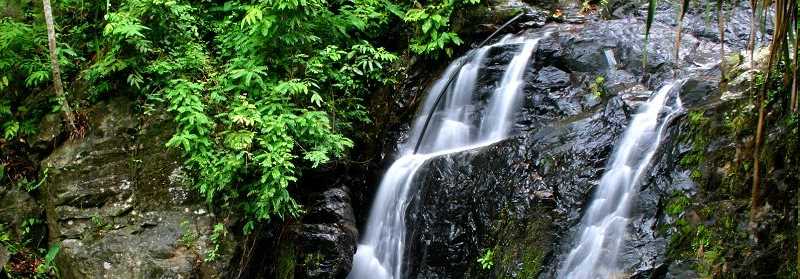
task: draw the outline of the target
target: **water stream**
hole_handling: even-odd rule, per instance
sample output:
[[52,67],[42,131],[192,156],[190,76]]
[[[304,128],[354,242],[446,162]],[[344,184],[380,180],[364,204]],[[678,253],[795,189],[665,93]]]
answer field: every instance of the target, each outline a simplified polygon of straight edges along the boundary
[[[409,141],[401,147],[401,157],[390,166],[380,183],[361,242],[358,246],[349,279],[399,279],[405,277],[406,227],[405,221],[409,195],[415,175],[429,158],[484,146],[505,138],[508,134],[517,105],[521,87],[524,83],[523,76],[539,40],[520,36],[507,36],[494,44],[476,49],[451,64],[442,76],[431,88],[412,128]],[[483,110],[477,108],[482,105],[474,93],[476,83],[488,51],[495,46],[509,44],[519,45],[519,49],[506,67],[500,83]],[[447,86],[443,99],[436,106],[436,97]],[[425,130],[425,118],[432,113],[429,125]],[[446,84],[453,73],[457,75],[453,82]],[[415,155],[414,148],[421,139],[418,151]],[[459,67],[463,60],[464,66]]]
[[616,148],[591,202],[580,222],[576,243],[558,272],[558,278],[583,279],[622,277],[623,269],[617,265],[629,221],[631,208],[637,197],[642,176],[648,168],[661,142],[667,125],[683,110],[679,96],[676,92],[681,86],[682,81],[675,81],[664,86],[645,103],[633,118]]

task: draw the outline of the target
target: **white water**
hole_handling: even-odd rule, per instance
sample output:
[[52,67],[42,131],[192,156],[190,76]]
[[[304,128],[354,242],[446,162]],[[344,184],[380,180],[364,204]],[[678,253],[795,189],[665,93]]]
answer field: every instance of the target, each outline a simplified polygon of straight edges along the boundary
[[630,217],[630,210],[638,194],[640,179],[650,164],[658,148],[668,123],[676,116],[682,112],[682,106],[677,93],[671,106],[667,104],[674,87],[682,82],[676,81],[664,86],[641,107],[626,130],[621,141],[618,145],[594,195],[593,200],[581,219],[578,242],[570,252],[558,273],[558,278],[580,279],[615,278],[621,275],[622,271],[618,264],[619,253],[624,240]]
[[605,52],[604,53],[607,63],[611,69],[615,68],[616,67],[618,63],[615,58],[615,55],[613,49],[607,49],[603,51]]
[[[523,75],[539,39],[527,39],[520,37],[506,37],[494,45],[474,50],[450,65],[443,76],[430,89],[410,134],[410,141],[400,149],[402,156],[390,166],[380,184],[378,193],[373,204],[365,231],[353,260],[353,267],[348,279],[404,279],[404,255],[406,248],[406,232],[405,215],[408,204],[408,198],[415,175],[428,159],[445,154],[471,149],[490,144],[506,137],[510,127],[523,80]],[[477,117],[481,120],[476,125],[477,101],[474,97],[475,84],[484,59],[489,49],[500,44],[521,44],[521,48],[508,65],[501,82],[489,101],[488,107],[483,114],[491,117]],[[454,71],[458,71],[456,78],[450,85],[440,103],[435,107],[436,99]],[[419,146],[418,154],[414,154],[414,150],[421,135],[424,135]],[[425,120],[433,112],[429,126],[424,130]],[[458,70],[458,66],[460,60],[466,60],[466,64]]]

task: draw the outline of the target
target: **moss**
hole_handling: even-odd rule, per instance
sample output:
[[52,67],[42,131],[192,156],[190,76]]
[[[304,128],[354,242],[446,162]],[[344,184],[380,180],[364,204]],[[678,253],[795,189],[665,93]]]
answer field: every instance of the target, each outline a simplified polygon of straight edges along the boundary
[[706,159],[705,155],[706,149],[709,143],[709,135],[708,133],[710,121],[705,115],[705,111],[701,110],[699,111],[692,111],[688,113],[689,131],[683,139],[685,141],[691,143],[691,149],[680,161],[680,165],[691,170],[690,177],[696,181],[701,180],[703,176],[702,172],[700,168],[702,164]]
[[290,241],[282,241],[278,248],[277,263],[276,279],[293,279],[295,276],[295,269],[296,265],[295,258],[295,245]]
[[[672,224],[674,229],[668,248],[668,257],[673,260],[683,260],[692,259],[694,270],[703,278],[718,278],[730,272],[727,262],[732,257],[750,254],[747,245],[747,235],[734,217],[741,206],[730,202],[722,202],[706,204],[691,203],[691,198],[682,194],[676,194],[667,204],[666,213],[677,220]],[[700,220],[711,220],[707,222],[697,222]]]
[[523,266],[520,274],[520,278],[534,278],[542,271],[543,261],[546,255],[545,251],[539,245],[544,244],[530,238],[536,238],[542,234],[540,224],[533,222],[529,224],[527,232],[526,233],[531,236],[526,242],[527,243],[535,244],[526,247],[522,250]]
[[324,259],[322,255],[319,253],[312,253],[304,255],[303,260],[303,264],[307,269],[310,268],[318,266],[322,261]]
[[[535,278],[542,271],[545,258],[550,251],[552,242],[550,231],[552,224],[548,218],[532,218],[528,220],[518,220],[510,217],[506,214],[502,214],[500,219],[494,225],[494,231],[497,241],[492,248],[494,252],[494,267],[492,271],[496,278]],[[528,216],[545,216],[544,211],[539,214],[532,214]]]

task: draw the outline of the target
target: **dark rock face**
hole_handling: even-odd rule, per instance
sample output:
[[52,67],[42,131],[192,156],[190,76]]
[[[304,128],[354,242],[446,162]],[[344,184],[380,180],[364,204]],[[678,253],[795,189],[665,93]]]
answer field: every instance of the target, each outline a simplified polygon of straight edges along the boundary
[[[643,22],[631,18],[576,25],[558,25],[550,36],[543,39],[526,75],[525,98],[517,118],[514,137],[490,146],[431,159],[419,172],[415,184],[416,189],[407,216],[410,243],[407,248],[409,277],[414,278],[513,278],[554,277],[564,254],[570,250],[577,224],[630,117],[651,93],[677,76],[689,78],[682,85],[682,95],[686,109],[719,105],[718,70],[714,63],[719,51],[718,45],[707,38],[684,33],[680,55],[682,66],[676,67],[673,50],[674,30],[669,26],[656,22],[651,32],[645,76],[642,70]],[[677,162],[688,149],[675,139],[686,129],[679,118],[670,125],[658,153],[641,184],[621,262],[627,276],[641,278],[672,276],[689,273],[664,263],[669,233],[660,231],[659,226],[669,222],[662,207],[675,191],[690,191],[695,185]],[[480,97],[492,93],[509,50],[491,51],[477,86]],[[483,271],[476,262],[489,248],[494,252],[495,268]],[[595,95],[588,88],[598,75],[606,77],[602,96]]]
[[223,276],[232,252],[230,247],[234,240],[225,238],[219,252],[223,258],[213,262],[203,262],[204,256],[212,247],[209,239],[215,220],[202,203],[194,197],[189,178],[183,173],[180,157],[163,146],[173,130],[167,117],[145,120],[145,124],[137,122],[129,104],[133,101],[123,98],[97,103],[90,111],[90,129],[84,138],[67,142],[58,147],[41,164],[50,171],[44,189],[51,243],[62,246],[56,261],[63,278],[210,278]]
[[[448,278],[453,275],[465,274],[475,278],[490,275],[499,277],[508,276],[523,278],[533,277],[544,269],[547,257],[554,253],[558,238],[557,232],[564,230],[567,208],[582,201],[602,174],[602,166],[616,138],[607,131],[619,129],[625,119],[624,114],[616,118],[604,119],[603,114],[620,111],[621,102],[617,100],[591,117],[557,127],[544,128],[526,137],[520,136],[489,147],[434,159],[419,175],[419,191],[415,197],[415,206],[411,213],[413,242],[409,250],[413,252],[416,278]],[[481,256],[480,252],[488,248],[493,249],[502,260],[491,274],[476,268],[475,259]]]
[[348,186],[339,186],[312,195],[310,204],[308,208],[308,214],[303,217],[300,224],[292,227],[294,232],[295,254],[297,262],[295,278],[343,278],[349,273],[358,236]]

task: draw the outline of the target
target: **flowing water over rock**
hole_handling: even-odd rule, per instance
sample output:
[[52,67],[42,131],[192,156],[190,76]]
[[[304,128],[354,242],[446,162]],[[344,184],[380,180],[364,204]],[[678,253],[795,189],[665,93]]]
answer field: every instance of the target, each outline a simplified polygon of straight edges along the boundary
[[[523,75],[539,39],[507,36],[495,44],[474,50],[450,65],[443,76],[432,87],[411,132],[411,139],[401,150],[402,156],[391,165],[380,184],[364,235],[354,258],[352,271],[348,277],[352,279],[367,278],[404,278],[404,253],[406,249],[406,212],[410,190],[417,171],[431,158],[442,155],[471,149],[493,143],[507,136],[512,116],[517,107],[521,85],[524,84]],[[489,100],[485,110],[481,109],[483,101],[475,97],[473,93],[485,57],[490,48],[517,44],[519,49],[507,66],[500,84]],[[436,100],[446,85],[446,90],[441,100]],[[452,83],[449,77],[456,74]]]
[[[721,92],[717,88],[719,43],[705,33],[688,32],[681,42],[680,61],[674,61],[674,27],[661,21],[654,23],[647,49],[642,37],[644,22],[633,17],[607,21],[591,21],[580,24],[551,24],[545,28],[553,33],[538,41],[530,58],[520,58],[521,44],[497,44],[488,49],[476,50],[466,56],[470,63],[462,69],[451,65],[443,76],[457,75],[445,98],[434,110],[435,95],[420,106],[420,115],[433,111],[435,115],[426,130],[422,119],[412,123],[407,143],[398,147],[398,155],[408,155],[425,130],[417,157],[399,159],[389,172],[402,171],[400,175],[387,175],[381,185],[361,241],[350,278],[557,278],[582,278],[567,269],[565,262],[582,238],[582,218],[609,219],[606,231],[620,235],[619,243],[608,240],[618,236],[607,235],[595,261],[611,267],[597,271],[601,277],[663,278],[673,267],[665,252],[672,232],[659,230],[671,220],[662,209],[675,191],[690,191],[694,186],[687,171],[677,163],[688,148],[678,140],[687,128],[686,123],[670,120],[681,115],[676,95],[680,92],[686,110],[694,110],[713,102]],[[635,190],[619,211],[615,204],[592,215],[592,199],[600,190],[615,162],[628,166],[631,178],[617,181]],[[507,101],[521,108],[510,113],[512,119],[491,120],[495,95],[506,90],[519,94]],[[628,147],[629,158],[616,160],[635,126],[649,127],[633,147]],[[491,126],[483,122],[507,123],[502,137],[492,137],[485,131]],[[490,250],[494,252],[494,268],[484,269],[475,262]],[[572,268],[578,268],[590,252],[584,251],[572,256]],[[525,73],[513,74],[513,60],[529,60],[529,64],[517,66]],[[602,94],[594,93],[591,88],[602,75],[604,81]],[[643,115],[650,108],[654,109],[655,119],[636,116],[638,107]],[[446,85],[443,77],[430,90],[436,93]],[[627,188],[621,187],[612,196],[621,201]],[[677,76],[687,78],[687,82],[667,82]],[[508,79],[525,81],[517,89]],[[621,218],[621,229],[610,228]],[[475,92],[455,95],[456,89]],[[651,90],[659,88],[662,94],[650,94]],[[642,67],[645,51],[647,55],[646,67]],[[635,124],[647,120],[656,124]],[[393,198],[383,197],[393,190]],[[661,137],[661,144],[650,142]],[[521,32],[538,32],[532,28]]]
[[[617,263],[630,219],[630,210],[638,194],[640,180],[650,164],[659,146],[666,127],[683,110],[679,95],[673,93],[682,86],[682,81],[675,81],[664,86],[646,103],[634,117],[617,147],[605,173],[602,177],[593,199],[581,220],[579,234],[577,243],[569,253],[558,274],[558,278],[605,278],[612,277],[623,272]],[[672,104],[667,103],[673,98]]]

